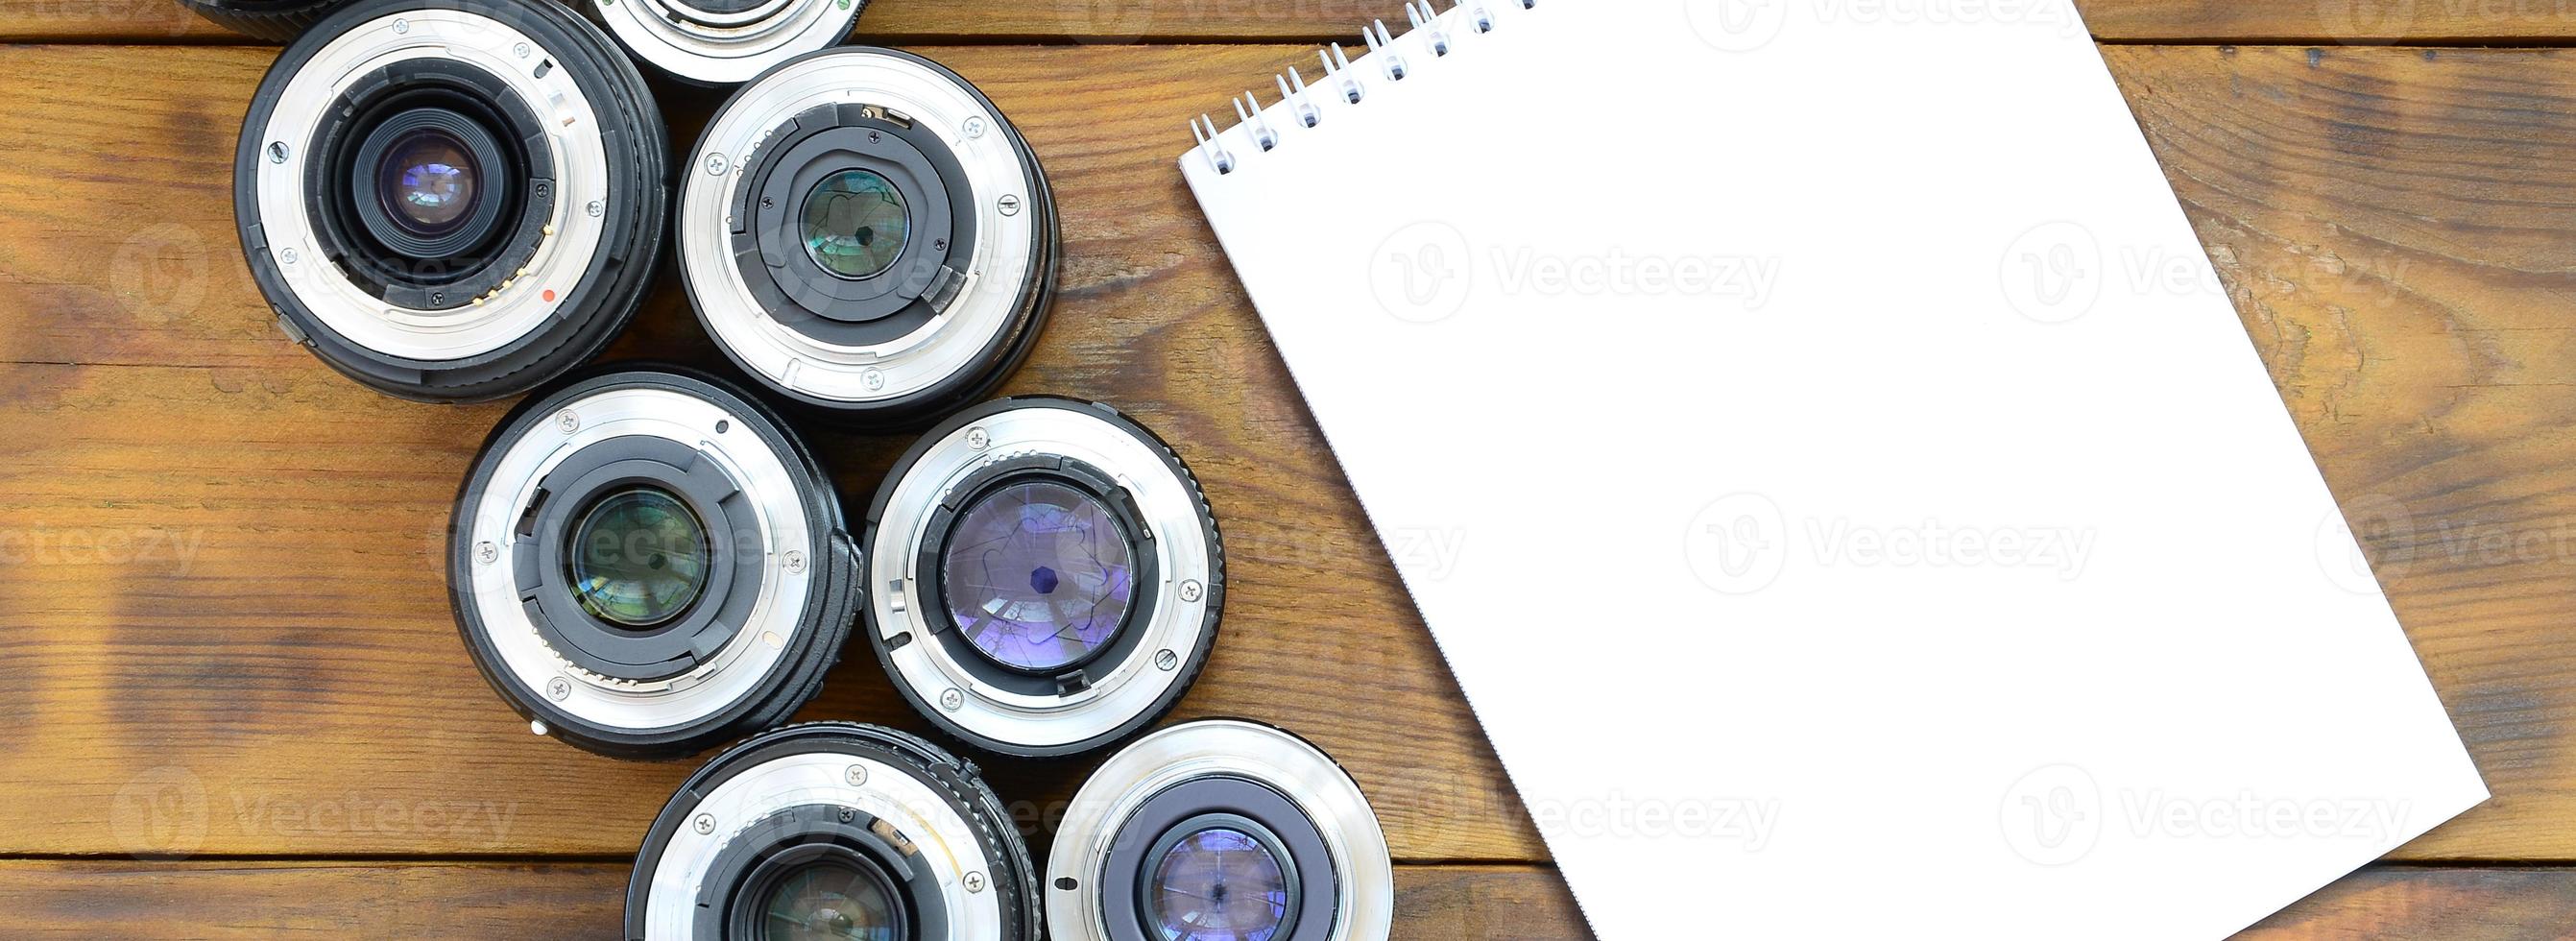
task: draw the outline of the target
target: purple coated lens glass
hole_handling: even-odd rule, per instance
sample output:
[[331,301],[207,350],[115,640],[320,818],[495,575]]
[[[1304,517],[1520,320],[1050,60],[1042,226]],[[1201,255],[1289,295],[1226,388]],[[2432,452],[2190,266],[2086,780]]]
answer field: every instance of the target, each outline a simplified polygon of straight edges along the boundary
[[1262,842],[1236,828],[1212,827],[1184,836],[1157,861],[1147,892],[1150,922],[1164,941],[1274,941],[1287,917],[1290,903],[1287,879],[1280,862]]
[[941,574],[944,599],[955,622],[977,649],[1001,665],[1045,672],[1074,664],[1111,641],[1123,623],[1133,595],[1132,550],[1123,531],[1102,502],[1082,490],[1049,480],[1008,484],[978,498],[960,516],[944,556]]

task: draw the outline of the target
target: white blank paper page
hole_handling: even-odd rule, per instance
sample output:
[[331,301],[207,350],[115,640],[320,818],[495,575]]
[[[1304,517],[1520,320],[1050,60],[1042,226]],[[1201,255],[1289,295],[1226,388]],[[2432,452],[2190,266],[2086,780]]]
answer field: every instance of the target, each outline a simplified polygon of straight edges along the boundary
[[1312,129],[1257,75],[1272,150],[1246,125],[1222,132],[1231,173],[1194,149],[1179,164],[1591,923],[1609,941],[1712,937],[2216,938],[2255,921],[2485,798],[2485,791],[2100,58],[2066,4],[1501,1],[1480,35],[1467,9],[1442,12],[1443,57],[1420,30],[1364,60],[1358,104],[1308,63]]

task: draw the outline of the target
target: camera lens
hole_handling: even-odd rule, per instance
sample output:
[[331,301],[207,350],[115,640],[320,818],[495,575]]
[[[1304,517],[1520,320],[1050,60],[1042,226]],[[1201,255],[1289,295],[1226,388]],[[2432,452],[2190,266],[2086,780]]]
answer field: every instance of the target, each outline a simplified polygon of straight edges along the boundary
[[275,42],[288,42],[328,12],[344,4],[347,0],[179,0],[180,4],[216,24],[241,33]]
[[1214,642],[1224,593],[1223,546],[1203,493],[1188,469],[1159,437],[1107,405],[1053,397],[1018,397],[977,405],[939,425],[899,459],[871,503],[865,535],[870,584],[884,586],[863,608],[870,640],[900,692],[943,731],[981,749],[1020,756],[1064,756],[1103,747],[1135,733],[1174,707],[1202,669]]
[[804,199],[804,242],[815,263],[836,275],[852,279],[875,277],[890,268],[907,243],[910,221],[909,210],[899,190],[883,176],[865,169],[844,169],[824,178]]
[[583,375],[529,399],[504,419],[478,455],[462,488],[450,531],[451,596],[461,635],[489,683],[539,731],[602,754],[640,758],[677,756],[777,724],[813,697],[847,637],[858,601],[858,558],[829,479],[792,432],[751,396],[703,374],[657,367]]
[[667,138],[658,112],[635,69],[596,27],[554,3],[528,0],[360,0],[340,8],[288,48],[268,71],[245,119],[235,172],[236,217],[253,275],[287,335],[335,369],[381,392],[429,401],[474,401],[525,392],[593,356],[632,318],[659,252],[667,197]]
[[798,403],[876,428],[916,427],[988,395],[1016,367],[1036,338],[1054,293],[1059,237],[1051,192],[1032,151],[992,103],[961,78],[926,59],[893,50],[850,47],[792,58],[743,86],[710,120],[682,184],[677,232],[682,278],[702,322],[725,355],[773,391]]
[[480,168],[464,143],[451,134],[431,126],[409,132],[389,148],[380,168],[380,196],[386,200],[386,209],[412,234],[426,238],[444,235],[458,227],[475,204]]
[[658,815],[639,852],[625,902],[626,937],[637,939],[871,939],[881,941],[1036,941],[1041,931],[1034,866],[1010,816],[971,766],[919,738],[876,726],[828,721],[776,729],[735,745],[692,776]]
[[840,44],[865,5],[863,0],[604,0],[584,5],[638,58],[679,79],[698,85],[728,85],[742,82],[793,57]]
[[1176,725],[1144,737],[1110,758],[1076,794],[1057,833],[1048,866],[1050,936],[1058,941],[1381,941],[1390,934],[1393,900],[1391,865],[1382,830],[1355,782],[1321,750],[1282,729],[1242,720],[1207,720]]

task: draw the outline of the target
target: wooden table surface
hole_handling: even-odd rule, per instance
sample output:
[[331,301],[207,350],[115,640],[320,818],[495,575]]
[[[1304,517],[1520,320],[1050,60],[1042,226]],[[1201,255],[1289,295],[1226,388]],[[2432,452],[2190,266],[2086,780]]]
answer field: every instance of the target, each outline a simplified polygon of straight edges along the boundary
[[[196,21],[163,0],[0,0],[0,113],[0,703],[0,920],[9,936],[614,937],[628,862],[646,823],[693,763],[620,764],[530,734],[471,669],[440,591],[445,516],[462,468],[505,406],[423,407],[359,390],[280,337],[240,261],[231,218],[230,161],[245,102],[275,52]],[[2092,0],[2087,20],[2334,491],[2344,505],[2495,798],[2249,931],[2255,938],[2576,937],[2576,246],[2576,50],[2576,4],[2413,0]],[[1224,524],[1235,581],[1215,659],[1180,715],[1246,715],[1295,727],[1347,763],[1379,809],[1398,863],[1399,938],[1581,938],[1581,921],[1174,169],[1186,121],[1371,18],[1402,18],[1398,0],[880,0],[860,20],[861,39],[912,46],[977,82],[1025,131],[1058,188],[1066,245],[1064,288],[1051,329],[1008,391],[1064,393],[1116,402],[1170,438],[1199,473]],[[612,357],[716,361],[666,269],[665,281]],[[917,727],[868,657],[846,661],[805,715]],[[1037,836],[1090,764],[992,761],[991,778]],[[821,434],[846,500],[862,500],[906,440]],[[714,99],[664,83],[657,86],[684,147]],[[1905,869],[1858,866],[1849,876],[1855,905]]]

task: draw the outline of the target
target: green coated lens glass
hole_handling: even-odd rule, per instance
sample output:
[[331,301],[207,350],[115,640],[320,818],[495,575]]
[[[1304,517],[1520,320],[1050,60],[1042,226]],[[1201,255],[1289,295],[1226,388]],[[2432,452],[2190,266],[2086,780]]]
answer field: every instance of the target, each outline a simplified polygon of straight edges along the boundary
[[660,625],[681,616],[704,589],[709,565],[710,548],[703,523],[679,498],[657,487],[641,486],[615,491],[594,501],[579,517],[567,555],[571,586],[584,610],[614,625],[641,629]]
[[802,236],[808,253],[819,266],[836,276],[853,279],[873,278],[891,268],[908,240],[910,217],[903,195],[886,177],[865,169],[846,169],[825,177],[809,193],[803,205]]
[[902,941],[896,936],[901,927],[886,887],[866,874],[843,866],[815,865],[789,875],[771,893],[763,909],[762,938],[779,941]]

